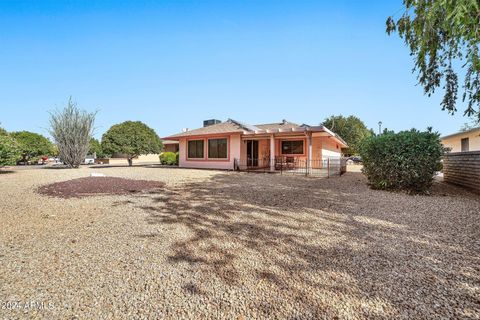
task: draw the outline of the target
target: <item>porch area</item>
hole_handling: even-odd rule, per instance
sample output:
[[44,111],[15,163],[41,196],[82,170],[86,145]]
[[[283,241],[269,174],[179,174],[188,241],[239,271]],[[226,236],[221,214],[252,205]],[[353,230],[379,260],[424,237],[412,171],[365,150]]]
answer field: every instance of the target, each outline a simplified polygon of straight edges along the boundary
[[249,136],[243,136],[241,139],[240,157],[234,159],[234,170],[240,171],[288,174],[309,176],[328,177],[341,174],[346,171],[346,162],[341,157],[340,148],[333,141],[329,141],[327,137],[320,135],[304,134],[295,136],[289,135],[275,135],[255,137]]

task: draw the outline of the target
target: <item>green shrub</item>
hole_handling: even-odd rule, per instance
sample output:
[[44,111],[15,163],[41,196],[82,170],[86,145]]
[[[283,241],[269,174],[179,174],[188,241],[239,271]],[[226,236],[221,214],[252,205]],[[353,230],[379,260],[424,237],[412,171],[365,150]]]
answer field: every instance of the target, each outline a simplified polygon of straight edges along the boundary
[[161,164],[168,165],[178,165],[178,153],[170,152],[165,152],[160,154],[160,160]]
[[364,166],[363,171],[367,178],[372,188],[377,189],[404,190],[415,193],[426,193],[432,183],[435,172],[440,168],[440,163],[444,150],[439,137],[438,133],[434,133],[430,130],[423,132],[413,129],[409,131],[403,131],[398,133],[388,132],[381,135],[371,137],[366,139],[361,143],[360,152]]

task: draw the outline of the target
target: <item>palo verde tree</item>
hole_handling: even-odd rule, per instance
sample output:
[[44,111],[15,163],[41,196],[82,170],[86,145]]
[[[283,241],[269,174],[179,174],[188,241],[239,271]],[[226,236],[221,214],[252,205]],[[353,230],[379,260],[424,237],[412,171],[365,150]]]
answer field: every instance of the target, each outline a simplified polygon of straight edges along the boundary
[[0,167],[5,166],[11,165],[15,165],[21,154],[20,150],[15,140],[10,135],[6,134],[0,134]]
[[133,158],[143,154],[156,154],[161,152],[162,147],[162,143],[155,131],[140,121],[128,121],[114,125],[103,135],[101,144],[103,152],[110,154],[122,154],[127,157],[129,166],[132,166]]
[[42,156],[50,156],[53,152],[53,144],[47,138],[42,135],[35,133],[27,131],[11,132],[10,134],[16,141],[21,152],[22,163],[26,164],[30,160],[35,159]]
[[79,108],[75,102],[70,98],[66,107],[62,110],[53,112],[50,116],[50,133],[54,140],[58,148],[59,155],[62,161],[66,163],[69,167],[78,168],[85,158],[89,149],[89,142],[93,134],[95,117],[97,113],[89,113]]
[[349,155],[358,154],[358,147],[361,141],[366,138],[370,137],[372,133],[358,117],[352,116],[345,117],[341,115],[336,116],[332,115],[324,120],[323,125],[337,134],[348,144],[349,148],[343,150],[344,153]]
[[[462,101],[466,103],[465,115],[474,116],[480,123],[480,58],[479,54],[480,44],[480,2],[476,0],[403,0],[403,12],[399,18],[389,17],[386,22],[388,35],[396,31],[405,42],[414,58],[415,65],[413,72],[417,72],[419,84],[423,86],[425,94],[429,96],[434,93],[437,88],[443,87],[444,91],[443,101],[441,102],[442,110],[446,110],[453,115],[457,110],[459,82],[463,82],[462,89]],[[459,81],[459,77],[463,77],[463,81]]]

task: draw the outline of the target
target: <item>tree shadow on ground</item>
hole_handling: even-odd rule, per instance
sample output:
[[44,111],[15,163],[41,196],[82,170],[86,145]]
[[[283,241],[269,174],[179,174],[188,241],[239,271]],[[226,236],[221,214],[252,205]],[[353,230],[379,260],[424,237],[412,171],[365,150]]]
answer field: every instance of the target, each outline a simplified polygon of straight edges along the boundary
[[[359,317],[428,317],[442,315],[449,317],[464,317],[478,312],[478,292],[479,276],[478,210],[480,202],[476,197],[452,187],[435,186],[432,196],[417,196],[369,190],[361,174],[348,174],[341,178],[319,179],[270,175],[232,174],[219,174],[205,182],[188,184],[135,196],[144,198],[151,203],[140,207],[149,214],[146,219],[149,224],[175,227],[176,232],[183,232],[185,236],[173,244],[169,257],[170,263],[189,270],[199,270],[203,276],[194,283],[191,279],[183,286],[189,293],[208,292],[204,282],[221,283],[225,290],[246,293],[248,308],[257,310],[259,316],[267,317],[273,314],[281,314],[288,318],[348,317],[352,315]],[[154,237],[145,236],[152,241],[159,241]]]

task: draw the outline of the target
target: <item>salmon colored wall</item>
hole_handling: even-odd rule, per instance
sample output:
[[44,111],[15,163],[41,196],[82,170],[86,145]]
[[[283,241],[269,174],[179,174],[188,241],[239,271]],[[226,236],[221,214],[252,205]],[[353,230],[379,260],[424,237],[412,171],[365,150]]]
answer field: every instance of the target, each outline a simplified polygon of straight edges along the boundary
[[263,140],[259,140],[259,158],[262,159],[269,158],[270,156],[270,140],[264,139]]
[[334,157],[337,158],[341,157],[341,149],[340,147],[332,138],[328,137],[319,137],[313,139],[319,139],[322,145],[321,156],[323,159],[330,158]]
[[275,155],[277,156],[281,156],[281,141],[288,140],[303,140],[304,142],[304,150],[303,154],[300,154],[284,155],[290,157],[295,157],[297,158],[306,160],[307,158],[307,142],[306,138],[301,138],[295,137],[297,138],[290,138],[287,137],[283,138],[277,138],[275,142]]
[[177,152],[178,150],[178,144],[167,144],[163,145],[163,152]]
[[[234,158],[240,158],[240,151],[241,147],[240,140],[240,134],[232,134],[230,135],[218,135],[204,136],[192,138],[184,138],[179,141],[179,166],[186,168],[194,168],[217,169],[234,170]],[[208,152],[207,148],[208,144],[206,140],[210,138],[228,138],[228,159],[207,159]],[[187,140],[204,140],[204,152],[205,158],[196,160],[191,159],[187,159]]]

